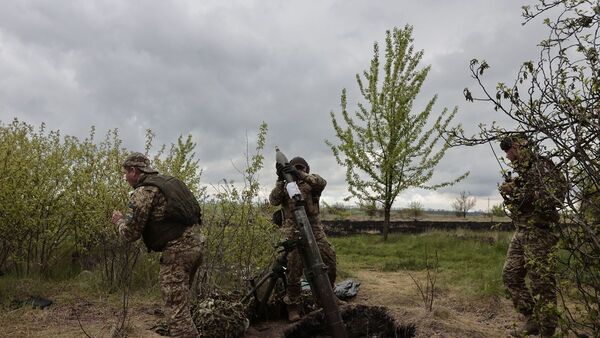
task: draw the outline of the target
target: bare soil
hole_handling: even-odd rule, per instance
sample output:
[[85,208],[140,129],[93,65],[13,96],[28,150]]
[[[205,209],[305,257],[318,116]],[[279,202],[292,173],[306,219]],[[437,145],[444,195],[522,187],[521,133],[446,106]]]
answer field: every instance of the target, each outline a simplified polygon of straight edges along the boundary
[[[353,273],[362,282],[358,296],[348,302],[350,304],[361,304],[387,307],[391,315],[402,325],[416,324],[416,337],[506,337],[514,326],[520,319],[507,299],[494,298],[478,299],[468,299],[452,291],[438,292],[431,312],[426,310],[415,284],[406,272],[385,272],[360,270]],[[55,303],[43,310],[25,307],[0,313],[0,337],[86,337],[86,333],[92,337],[110,337],[117,325],[117,318],[121,310],[120,306],[101,300],[88,301],[82,300],[74,301],[68,297],[62,299],[61,295],[48,295]],[[160,313],[160,304],[149,300],[132,299],[130,305],[130,318],[126,337],[161,337],[150,329],[163,318]],[[289,325],[285,321],[260,324],[250,328],[245,337],[278,337]],[[425,274],[417,272],[412,275],[425,281]]]

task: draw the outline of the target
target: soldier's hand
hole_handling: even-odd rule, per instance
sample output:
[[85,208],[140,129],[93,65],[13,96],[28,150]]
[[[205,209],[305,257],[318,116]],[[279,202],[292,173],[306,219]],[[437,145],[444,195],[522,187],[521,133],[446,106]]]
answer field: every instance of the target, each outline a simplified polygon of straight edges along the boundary
[[299,177],[299,173],[297,169],[292,165],[288,163],[286,163],[286,165],[282,168],[282,172],[285,174],[287,174],[291,175],[295,178],[297,178]]
[[284,165],[280,163],[276,163],[276,173],[278,177],[278,181],[284,181],[284,178],[282,170],[283,170]]
[[111,222],[116,225],[123,217],[123,216],[122,212],[116,210],[112,212]]

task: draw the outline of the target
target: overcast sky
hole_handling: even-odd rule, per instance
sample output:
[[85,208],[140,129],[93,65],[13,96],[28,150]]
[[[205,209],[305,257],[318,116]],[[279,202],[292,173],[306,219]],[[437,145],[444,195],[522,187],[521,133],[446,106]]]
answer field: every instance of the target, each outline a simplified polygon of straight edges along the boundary
[[[16,0],[0,2],[0,119],[4,124],[16,117],[36,126],[43,122],[65,134],[85,137],[93,124],[100,135],[113,128],[118,128],[126,146],[134,150],[143,150],[145,129],[155,131],[157,143],[171,144],[180,135],[191,134],[197,145],[196,155],[205,171],[201,180],[208,185],[224,178],[241,180],[231,163],[242,165],[247,135],[252,143],[262,120],[268,124],[266,167],[261,173],[264,195],[274,184],[274,149],[277,144],[288,156],[302,155],[310,162],[311,170],[329,180],[322,200],[332,204],[347,195],[343,169],[338,166],[324,140],[336,141],[329,116],[330,111],[339,112],[341,88],[347,88],[352,112],[358,99],[355,75],[369,66],[375,41],[383,42],[386,30],[411,24],[414,28],[415,48],[425,50],[423,65],[431,65],[432,69],[415,105],[418,110],[436,93],[439,97],[432,116],[437,115],[444,108],[460,107],[456,119],[469,131],[476,131],[478,124],[504,119],[487,104],[465,102],[462,93],[464,87],[476,88],[467,66],[472,58],[486,59],[492,67],[487,78],[492,89],[497,81],[511,82],[521,62],[537,57],[537,42],[543,38],[545,30],[539,21],[522,27],[521,8],[525,1],[458,0],[322,1],[167,1],[163,0],[145,1],[37,1]],[[478,197],[477,209],[486,210],[489,197],[491,205],[500,202],[497,187],[500,169],[488,145],[479,147],[451,149],[438,167],[432,184],[470,170],[471,176],[456,185],[436,192],[411,189],[401,194],[394,206],[403,208],[412,201],[421,201],[426,208],[447,209],[460,191],[467,191]]]

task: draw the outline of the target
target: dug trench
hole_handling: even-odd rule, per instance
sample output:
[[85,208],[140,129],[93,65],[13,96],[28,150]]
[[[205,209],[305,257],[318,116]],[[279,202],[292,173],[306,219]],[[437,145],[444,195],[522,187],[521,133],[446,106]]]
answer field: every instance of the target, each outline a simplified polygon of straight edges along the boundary
[[[405,272],[387,272],[367,270],[356,270],[355,275],[362,283],[358,295],[340,307],[349,337],[506,337],[521,319],[513,310],[510,301],[501,297],[472,298],[463,296],[459,291],[451,289],[439,292],[431,312],[425,308],[412,280]],[[252,324],[245,334],[246,338],[313,337],[330,337],[321,312],[310,311],[300,322],[290,323],[285,320],[285,309],[281,308],[273,308],[269,320],[256,322]],[[414,273],[415,278],[424,278],[418,273]]]

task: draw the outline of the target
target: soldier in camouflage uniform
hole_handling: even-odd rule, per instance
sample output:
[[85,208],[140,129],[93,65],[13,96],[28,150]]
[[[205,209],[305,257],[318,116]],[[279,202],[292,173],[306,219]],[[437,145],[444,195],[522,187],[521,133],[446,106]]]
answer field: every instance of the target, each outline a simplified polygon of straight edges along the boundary
[[[557,237],[554,230],[559,221],[558,209],[561,205],[566,193],[566,183],[564,178],[550,159],[534,153],[526,139],[519,134],[503,138],[500,145],[518,176],[513,178],[509,177],[500,185],[499,189],[505,204],[516,227],[514,235],[510,243],[503,271],[503,281],[510,293],[515,308],[526,317],[526,321],[515,335],[539,334],[543,337],[550,337],[554,334],[557,323],[555,267]],[[531,289],[526,286],[525,277],[529,276]]]
[[[275,188],[270,192],[269,200],[272,205],[282,205],[283,219],[282,230],[286,239],[298,239],[300,232],[294,220],[293,211],[295,203],[287,194],[283,177],[283,173],[288,173],[298,178],[296,182],[306,204],[305,208],[317,244],[324,263],[328,268],[328,277],[333,287],[336,277],[336,253],[327,239],[319,215],[319,198],[326,185],[325,179],[315,174],[309,174],[310,168],[307,162],[302,157],[294,157],[287,166],[277,168],[278,179]],[[287,285],[286,294],[284,301],[287,305],[289,321],[296,321],[300,319],[301,288],[300,279],[303,273],[303,263],[298,249],[294,249],[288,256]]]
[[117,225],[119,233],[128,241],[132,242],[142,237],[149,251],[161,252],[159,280],[166,306],[170,335],[174,337],[198,337],[198,332],[190,314],[190,288],[195,274],[201,262],[201,252],[202,238],[198,231],[201,220],[200,208],[196,199],[184,183],[173,177],[160,175],[149,164],[148,158],[140,153],[132,153],[123,164],[124,177],[134,189],[131,194],[128,213],[124,217],[120,211],[113,211],[112,222]]

